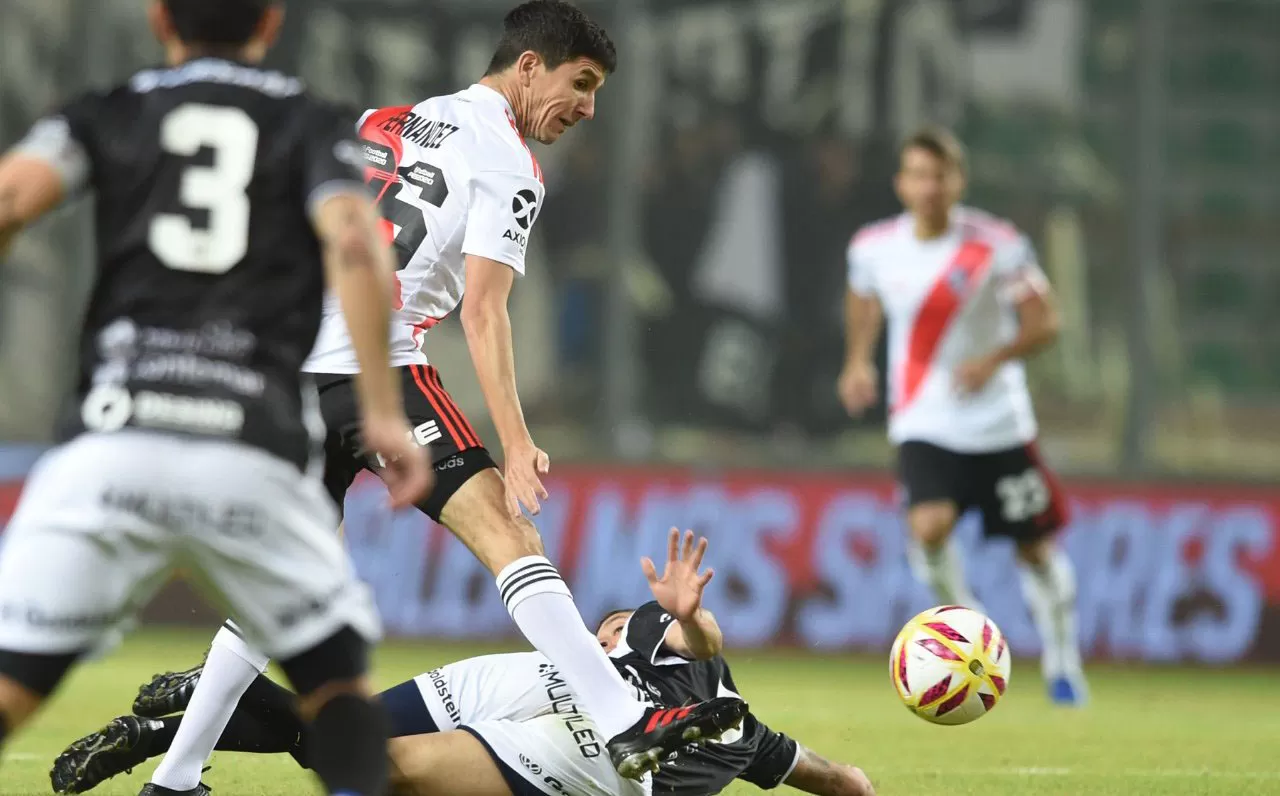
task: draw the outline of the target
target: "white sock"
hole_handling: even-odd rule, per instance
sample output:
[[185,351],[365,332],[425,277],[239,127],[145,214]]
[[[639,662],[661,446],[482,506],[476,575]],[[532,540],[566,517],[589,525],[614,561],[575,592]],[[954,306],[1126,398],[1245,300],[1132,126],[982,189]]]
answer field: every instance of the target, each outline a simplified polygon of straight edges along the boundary
[[930,549],[913,540],[908,544],[908,561],[916,578],[930,587],[939,601],[945,604],[960,605],[985,614],[984,608],[970,589],[965,577],[963,560],[957,547],[949,537],[939,548]]
[[194,789],[200,782],[203,768],[231,717],[239,700],[257,676],[266,670],[269,659],[249,646],[238,634],[240,630],[229,620],[215,637],[194,692],[170,748],[149,780],[159,786],[178,791]]
[[643,715],[645,708],[634,696],[603,651],[594,635],[588,631],[565,583],[553,565],[543,556],[526,556],[511,563],[498,574],[496,582],[504,604],[526,638],[558,668],[580,701],[579,707],[591,716],[605,739],[610,739],[635,724]]
[[1019,561],[1020,579],[1025,600],[1032,618],[1038,629],[1043,645],[1042,670],[1045,677],[1076,676],[1083,672],[1077,638],[1076,607],[1076,581],[1073,565],[1064,551],[1055,547],[1044,566],[1038,567]]

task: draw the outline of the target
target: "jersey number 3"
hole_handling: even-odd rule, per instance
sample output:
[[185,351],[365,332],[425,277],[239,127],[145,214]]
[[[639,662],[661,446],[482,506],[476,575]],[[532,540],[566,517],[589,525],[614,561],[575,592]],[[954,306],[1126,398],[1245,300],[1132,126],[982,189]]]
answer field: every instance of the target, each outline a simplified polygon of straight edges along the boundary
[[181,271],[209,274],[225,274],[246,256],[249,240],[250,202],[246,192],[254,175],[259,129],[253,120],[240,108],[185,103],[172,111],[161,122],[160,145],[165,153],[181,157],[193,157],[203,148],[213,149],[213,166],[187,166],[180,177],[179,202],[187,209],[201,212],[208,221],[198,228],[187,215],[157,213],[150,226],[148,243],[153,253],[166,267]]

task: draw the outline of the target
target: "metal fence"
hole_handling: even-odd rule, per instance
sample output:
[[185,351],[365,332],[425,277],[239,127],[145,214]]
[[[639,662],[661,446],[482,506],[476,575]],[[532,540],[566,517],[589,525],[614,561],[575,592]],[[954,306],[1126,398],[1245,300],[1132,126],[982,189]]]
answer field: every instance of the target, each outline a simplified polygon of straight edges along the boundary
[[[1280,235],[1271,221],[1280,211],[1280,5],[1269,0],[604,0],[582,4],[605,21],[620,45],[621,69],[601,93],[598,118],[541,151],[549,196],[513,306],[521,387],[536,438],[561,460],[625,459],[798,467],[871,466],[888,461],[880,416],[854,423],[842,416],[833,392],[841,351],[840,307],[845,243],[858,225],[898,210],[891,188],[896,140],[925,120],[954,125],[971,148],[971,202],[1010,218],[1031,235],[1062,298],[1067,325],[1059,346],[1035,360],[1031,373],[1047,452],[1066,471],[1275,479],[1280,470]],[[293,4],[275,65],[301,73],[319,93],[360,106],[400,104],[467,85],[484,71],[505,3],[314,0]],[[0,440],[42,440],[67,379],[75,319],[91,278],[89,214],[80,207],[27,236],[0,270]],[[0,142],[11,143],[34,118],[77,90],[118,80],[156,57],[139,0],[8,0],[0,6]],[[456,322],[433,329],[426,346],[465,409],[484,415]]]

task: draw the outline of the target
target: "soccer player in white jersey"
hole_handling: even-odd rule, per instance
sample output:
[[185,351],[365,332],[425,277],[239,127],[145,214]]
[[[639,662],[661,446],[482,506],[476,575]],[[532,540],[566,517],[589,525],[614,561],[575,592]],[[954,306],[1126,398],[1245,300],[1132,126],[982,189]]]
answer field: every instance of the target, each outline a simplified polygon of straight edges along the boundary
[[947,130],[926,129],[906,139],[895,186],[906,213],[861,228],[848,248],[847,347],[837,390],[847,410],[856,417],[875,402],[878,388],[874,352],[884,319],[889,320],[889,437],[898,449],[898,475],[906,496],[912,570],[943,601],[982,609],[965,580],[962,561],[949,537],[960,515],[971,508],[981,511],[986,537],[1010,537],[1015,544],[1024,596],[1043,642],[1042,667],[1052,701],[1079,705],[1086,697],[1076,633],[1074,570],[1054,535],[1067,521],[1067,507],[1061,486],[1036,453],[1037,427],[1022,360],[1054,342],[1059,323],[1050,289],[1027,238],[1007,222],[958,203],[966,183],[963,146]]
[[[540,479],[549,471],[549,457],[531,440],[516,389],[508,297],[517,276],[524,273],[527,241],[544,197],[542,171],[524,139],[553,144],[569,126],[594,117],[596,93],[616,66],[615,48],[605,32],[573,5],[555,0],[532,0],[510,11],[487,74],[467,89],[407,106],[368,111],[359,121],[367,178],[377,192],[384,228],[398,258],[398,291],[392,327],[391,364],[397,369],[416,442],[427,448],[435,465],[436,487],[419,509],[451,530],[495,576],[503,602],[527,639],[557,665],[609,742],[609,754],[624,776],[637,777],[691,737],[711,735],[746,711],[739,699],[717,699],[697,705],[673,722],[657,724],[654,710],[637,701],[586,628],[563,579],[544,555],[539,535],[520,507],[536,514],[547,493]],[[181,731],[154,776],[152,794],[199,794],[199,775],[238,698],[268,662],[228,625],[216,637]],[[379,470],[360,439],[352,385],[359,368],[341,307],[329,301],[315,348],[302,369],[315,373],[327,428],[325,482],[338,504],[360,469]],[[460,318],[482,389],[504,451],[501,473],[421,350],[426,332],[458,306],[466,290]],[[138,715],[165,715],[170,699],[192,683],[189,672],[160,679],[134,703]]]

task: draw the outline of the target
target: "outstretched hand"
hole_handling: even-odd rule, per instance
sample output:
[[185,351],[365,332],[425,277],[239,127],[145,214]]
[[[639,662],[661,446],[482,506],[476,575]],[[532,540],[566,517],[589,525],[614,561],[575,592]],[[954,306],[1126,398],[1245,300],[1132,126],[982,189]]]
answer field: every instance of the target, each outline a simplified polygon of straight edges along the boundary
[[700,573],[699,569],[709,541],[704,537],[699,538],[695,548],[693,531],[685,531],[682,545],[680,531],[674,527],[669,530],[667,562],[660,578],[653,561],[647,557],[642,558],[641,565],[655,599],[662,608],[678,620],[689,620],[701,609],[703,591],[714,575],[713,568]]

